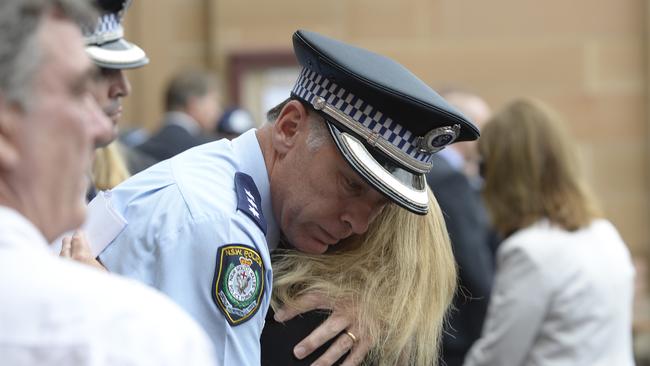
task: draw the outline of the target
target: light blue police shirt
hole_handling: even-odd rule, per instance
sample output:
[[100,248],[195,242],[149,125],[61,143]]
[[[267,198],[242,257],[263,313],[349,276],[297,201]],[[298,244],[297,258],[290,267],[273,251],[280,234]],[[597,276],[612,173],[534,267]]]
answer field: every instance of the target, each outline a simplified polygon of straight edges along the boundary
[[[260,338],[271,296],[272,274],[268,243],[274,249],[280,234],[272,213],[269,181],[262,153],[253,129],[233,141],[223,140],[199,146],[158,164],[136,175],[111,191],[111,203],[126,218],[128,225],[99,256],[102,263],[111,271],[146,283],[162,291],[179,304],[201,324],[213,340],[217,353],[218,365],[260,365]],[[245,300],[258,287],[259,301],[252,301],[248,308],[232,310],[229,301]],[[238,172],[248,175],[253,179],[235,189],[236,176],[243,177]],[[267,232],[265,236],[260,216],[265,218]],[[232,290],[224,294],[224,287]],[[259,256],[256,264],[254,252]],[[250,296],[248,300],[257,300]]]

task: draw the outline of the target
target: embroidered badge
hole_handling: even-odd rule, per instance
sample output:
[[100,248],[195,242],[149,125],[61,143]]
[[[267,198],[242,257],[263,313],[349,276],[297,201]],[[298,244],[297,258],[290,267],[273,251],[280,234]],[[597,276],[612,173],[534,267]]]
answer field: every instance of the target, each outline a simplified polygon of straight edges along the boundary
[[244,173],[238,172],[235,175],[235,187],[237,194],[237,209],[243,212],[255,222],[266,236],[267,225],[262,210],[260,194],[251,176]]
[[216,266],[212,292],[213,299],[232,327],[245,322],[256,313],[259,308],[265,285],[265,270],[261,256],[254,248],[239,244],[230,244],[220,248],[217,253]]

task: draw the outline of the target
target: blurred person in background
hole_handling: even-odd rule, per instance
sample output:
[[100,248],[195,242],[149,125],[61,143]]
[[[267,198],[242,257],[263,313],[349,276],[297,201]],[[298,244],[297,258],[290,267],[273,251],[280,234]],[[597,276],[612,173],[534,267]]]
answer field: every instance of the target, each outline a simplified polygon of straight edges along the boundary
[[[480,157],[478,149],[478,141],[464,141],[451,145],[451,149],[445,149],[435,156],[442,158],[450,166],[454,169],[463,172],[467,177],[472,187],[480,191],[482,180],[479,173],[479,167]],[[460,111],[476,125],[480,130],[491,115],[491,110],[487,102],[477,95],[464,90],[451,88],[441,91],[440,95],[452,105]]]
[[238,107],[233,107],[226,110],[220,117],[216,125],[215,133],[216,139],[224,138],[231,139],[235,138],[249,130],[256,127],[255,122],[251,114],[245,109]]
[[96,15],[84,0],[3,0],[0,4],[0,230],[0,359],[3,365],[214,365],[214,352],[205,334],[179,307],[149,288],[52,255],[47,244],[66,231],[80,226],[86,215],[85,193],[94,149],[111,125],[91,94],[95,68],[84,51],[81,28],[91,26]]
[[211,141],[210,134],[215,130],[215,126],[221,113],[221,109],[216,77],[208,72],[195,70],[190,70],[179,73],[173,77],[167,87],[165,97],[165,107],[166,111],[162,128],[143,143],[135,147],[139,150],[158,161],[162,161],[180,153],[192,147]]
[[484,194],[487,207],[496,228],[505,239],[498,249],[495,282],[481,338],[474,345],[467,356],[465,365],[553,365],[628,366],[634,364],[632,349],[632,308],[634,272],[629,252],[614,226],[604,218],[580,174],[574,142],[569,138],[559,117],[539,101],[521,98],[509,104],[490,119],[483,128],[478,147],[483,158]]
[[[487,308],[494,275],[493,254],[492,248],[497,240],[490,226],[489,220],[478,189],[478,145],[476,141],[463,141],[451,145],[433,156],[431,171],[427,175],[427,182],[437,198],[443,213],[451,241],[456,262],[458,266],[459,288],[454,298],[454,307],[450,312],[443,336],[442,351],[442,358],[447,366],[458,366],[462,364],[467,352],[480,335]],[[480,129],[490,115],[490,108],[484,100],[473,94],[458,90],[442,91],[441,96],[472,121]]]

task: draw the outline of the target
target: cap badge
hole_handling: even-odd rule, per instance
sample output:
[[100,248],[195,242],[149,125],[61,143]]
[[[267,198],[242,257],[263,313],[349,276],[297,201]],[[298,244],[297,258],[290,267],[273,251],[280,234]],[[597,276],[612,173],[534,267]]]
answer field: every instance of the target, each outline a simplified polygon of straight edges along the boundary
[[456,125],[436,128],[426,133],[423,137],[419,137],[417,143],[420,152],[427,153],[434,153],[441,150],[446,146],[455,141],[459,135],[460,131],[460,124],[454,124]]

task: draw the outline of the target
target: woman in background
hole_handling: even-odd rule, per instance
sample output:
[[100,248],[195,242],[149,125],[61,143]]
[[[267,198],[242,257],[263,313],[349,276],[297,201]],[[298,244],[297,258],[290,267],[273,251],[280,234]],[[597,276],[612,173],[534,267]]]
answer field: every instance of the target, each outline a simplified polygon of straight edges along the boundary
[[118,142],[115,141],[104,147],[95,150],[95,159],[92,170],[93,182],[96,189],[100,191],[109,190],[113,188],[131,176],[130,174],[125,161],[119,149]]
[[484,197],[495,226],[505,239],[500,246],[497,255],[497,274],[481,338],[474,344],[465,361],[465,365],[557,365],[622,366],[633,365],[631,333],[633,286],[633,269],[628,250],[614,226],[603,217],[580,175],[574,147],[557,116],[538,101],[523,99],[511,103],[490,119],[482,131],[479,147],[483,159]]
[[[296,306],[296,298],[304,294],[318,292],[335,302],[340,299],[352,299],[351,309],[356,309],[361,329],[355,329],[351,336],[353,342],[364,341],[370,349],[363,364],[382,365],[437,365],[440,339],[444,318],[456,288],[456,268],[442,213],[433,195],[429,191],[430,211],[426,216],[418,216],[392,204],[386,207],[365,235],[348,238],[326,254],[311,255],[292,250],[275,251],[273,258],[274,277],[272,307],[276,309],[281,305]],[[299,361],[293,357],[292,347],[307,335],[327,316],[314,311],[283,324],[274,321],[270,310],[262,336],[262,365],[309,365],[319,357],[328,346],[323,346],[308,358]]]

